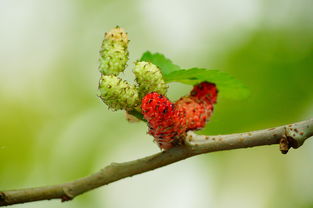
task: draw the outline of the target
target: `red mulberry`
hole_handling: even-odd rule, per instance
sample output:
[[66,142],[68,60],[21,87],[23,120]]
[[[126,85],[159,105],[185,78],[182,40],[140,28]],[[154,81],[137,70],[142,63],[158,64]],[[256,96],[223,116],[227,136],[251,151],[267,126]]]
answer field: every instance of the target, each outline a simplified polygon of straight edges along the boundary
[[166,97],[155,92],[149,93],[142,99],[141,109],[144,116],[148,123],[149,129],[148,133],[153,136],[161,149],[169,149],[178,144],[182,143],[182,139],[188,130],[197,130],[203,128],[211,116],[213,111],[213,104],[216,103],[217,91],[215,84],[203,82],[194,87],[189,96],[181,98],[174,104]]

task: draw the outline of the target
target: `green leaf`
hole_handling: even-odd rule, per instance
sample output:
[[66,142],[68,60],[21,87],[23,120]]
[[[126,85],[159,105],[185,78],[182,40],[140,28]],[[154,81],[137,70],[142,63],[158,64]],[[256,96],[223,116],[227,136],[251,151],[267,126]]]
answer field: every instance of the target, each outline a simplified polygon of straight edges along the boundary
[[185,70],[175,71],[168,74],[164,75],[165,82],[179,82],[191,85],[195,85],[201,82],[206,81],[211,82],[216,84],[218,89],[222,96],[234,99],[241,99],[246,98],[249,94],[249,90],[244,85],[244,84],[227,73],[217,70],[210,70],[199,68],[193,68]]
[[141,58],[140,61],[145,61],[150,62],[154,64],[159,67],[163,75],[164,75],[168,74],[172,72],[181,70],[182,69],[178,66],[172,63],[172,61],[166,58],[163,54],[157,53],[152,53],[149,51],[148,51],[144,53]]
[[172,61],[168,59],[163,55],[159,53],[152,53],[148,51],[141,56],[141,61],[147,61],[157,65],[160,69],[163,75],[164,80],[167,82],[178,82],[191,85],[195,85],[201,82],[206,81],[211,82],[216,84],[221,96],[234,99],[243,99],[247,97],[250,93],[247,87],[244,86],[244,84],[227,73],[217,70],[211,70],[200,68],[182,69],[178,66],[172,63]]

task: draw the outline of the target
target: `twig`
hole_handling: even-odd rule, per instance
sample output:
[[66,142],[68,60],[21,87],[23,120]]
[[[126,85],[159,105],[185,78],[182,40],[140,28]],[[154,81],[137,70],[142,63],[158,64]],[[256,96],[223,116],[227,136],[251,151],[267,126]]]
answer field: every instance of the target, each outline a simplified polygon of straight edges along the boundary
[[217,151],[242,148],[265,145],[280,144],[281,150],[284,154],[291,147],[296,148],[300,147],[307,138],[313,136],[313,119],[308,120],[288,125],[262,130],[236,134],[212,136],[197,135],[192,132],[188,132],[185,143],[186,145],[173,148],[167,151],[158,153],[141,159],[123,163],[113,163],[96,173],[95,174],[66,183],[57,185],[6,191],[0,192],[0,206],[3,206],[28,202],[53,199],[60,199],[63,201],[68,201],[79,195],[96,188],[124,178],[159,168],[190,157],[200,154]]

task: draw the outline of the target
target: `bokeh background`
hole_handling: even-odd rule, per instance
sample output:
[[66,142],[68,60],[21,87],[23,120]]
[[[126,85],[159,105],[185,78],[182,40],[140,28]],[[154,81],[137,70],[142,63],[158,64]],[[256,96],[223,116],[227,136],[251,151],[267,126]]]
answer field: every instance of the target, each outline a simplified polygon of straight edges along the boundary
[[[129,80],[134,79],[130,71],[134,62],[146,50],[163,53],[183,68],[200,67],[226,71],[244,82],[251,89],[251,96],[244,100],[228,100],[220,97],[213,119],[201,133],[210,134],[224,134],[259,129],[281,125],[313,117],[313,0],[239,0],[235,1],[217,0],[132,0],[127,1],[117,0],[67,0],[0,0],[0,190],[61,183],[90,174],[113,162],[124,162],[155,153],[160,150],[152,142],[152,137],[146,134],[146,125],[142,123],[129,124],[124,118],[124,112],[111,112],[96,96],[98,78],[98,53],[104,32],[119,24],[128,31],[131,40],[129,70],[123,76]],[[261,208],[265,207],[304,208],[313,207],[313,138],[297,150],[291,150],[286,156],[280,153],[277,146],[269,146],[213,153],[196,157],[150,172],[122,180],[83,195],[70,202],[61,203],[57,200],[31,203],[17,206],[22,208],[31,207],[108,207],[112,208],[137,207],[167,208],[172,207],[219,207]],[[171,99],[188,93],[191,87],[180,84],[172,84],[169,92]]]

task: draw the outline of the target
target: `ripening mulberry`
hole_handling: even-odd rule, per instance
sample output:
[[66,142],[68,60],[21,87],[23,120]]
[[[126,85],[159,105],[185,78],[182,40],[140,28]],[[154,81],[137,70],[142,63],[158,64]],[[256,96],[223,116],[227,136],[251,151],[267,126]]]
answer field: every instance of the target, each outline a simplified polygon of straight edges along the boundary
[[165,95],[168,87],[164,80],[160,70],[157,66],[149,62],[135,62],[135,67],[133,71],[136,77],[136,81],[138,84],[139,97],[141,98],[145,96],[147,94],[151,92],[156,92],[160,94]]
[[100,57],[99,62],[100,60],[99,71],[104,75],[117,75],[121,72],[125,70],[128,59],[128,42],[129,42],[127,33],[121,28],[117,26],[117,27],[113,29],[109,32],[105,34],[105,39],[103,40],[100,52]]
[[217,99],[217,95],[218,91],[215,84],[214,83],[206,82],[201,82],[201,83],[194,86],[192,92],[191,90],[190,97],[192,97],[198,99],[207,103],[215,104]]
[[187,130],[196,130],[200,129],[204,127],[211,116],[213,112],[214,104],[216,103],[217,95],[217,89],[215,84],[207,82],[202,82],[202,83],[195,85],[189,96],[181,98],[175,103],[177,110],[182,109],[180,110],[186,113],[185,119]]
[[129,111],[130,111],[139,107],[140,103],[140,101],[138,97],[138,92],[135,86],[130,84],[123,80],[119,78],[112,75],[107,76],[103,75],[102,75],[100,80],[99,87],[99,96],[103,101],[109,107],[114,110],[126,109],[124,110]]
[[154,137],[154,139],[158,144],[161,149],[169,149],[178,144],[181,144],[186,132],[190,130],[198,130],[204,127],[211,116],[213,111],[213,104],[216,103],[217,90],[214,84],[206,82],[202,82],[194,87],[189,96],[182,97],[174,104],[169,99],[162,95],[155,92],[149,93],[142,99],[141,107],[144,117],[148,123],[149,129],[148,133]]
[[211,116],[213,109],[213,104],[207,104],[206,102],[196,99],[191,98],[193,97],[183,97],[180,99],[175,103],[176,111],[180,111],[184,113],[184,115],[182,116],[176,116],[181,119],[180,123],[184,123],[185,128],[187,131],[190,130],[197,130],[203,128],[206,124],[208,120]]
[[148,121],[149,130],[148,133],[152,135],[157,143],[161,149],[168,149],[173,147],[173,143],[177,134],[175,127],[175,123],[173,119],[175,113],[174,104],[164,96],[154,92],[147,94],[142,100],[141,108],[145,119]]

